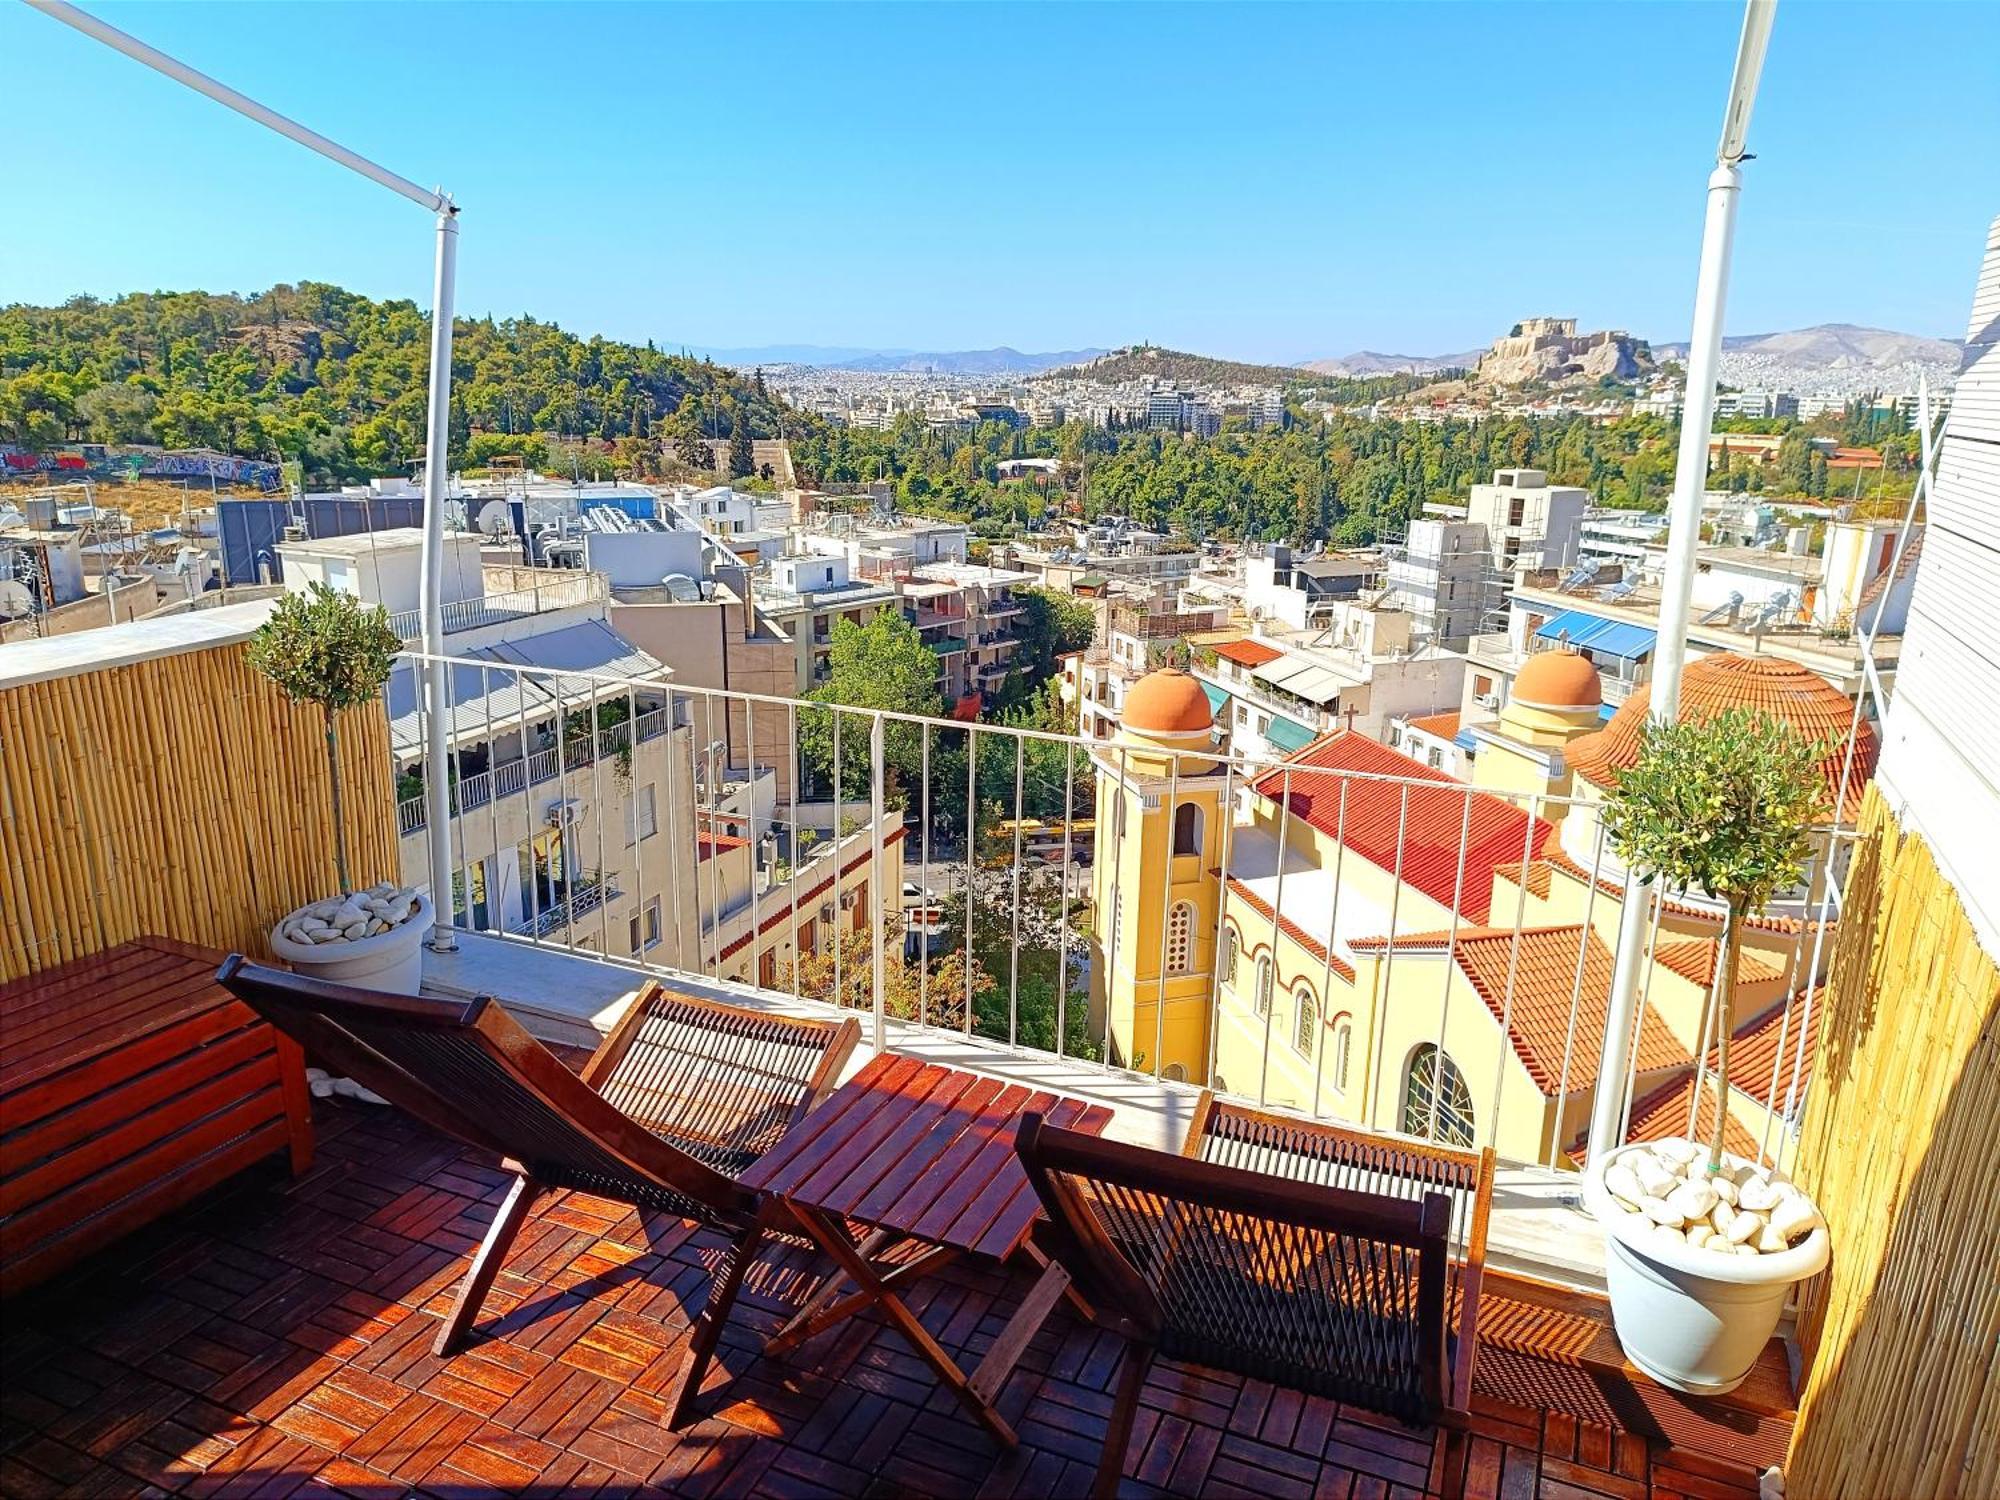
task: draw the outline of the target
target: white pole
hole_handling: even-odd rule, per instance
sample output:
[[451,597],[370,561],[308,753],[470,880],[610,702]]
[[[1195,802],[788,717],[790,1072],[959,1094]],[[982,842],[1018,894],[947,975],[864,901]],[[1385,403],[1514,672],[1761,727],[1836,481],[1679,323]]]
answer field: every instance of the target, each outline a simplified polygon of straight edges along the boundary
[[[1685,390],[1649,704],[1654,720],[1669,723],[1676,720],[1690,612],[1728,284],[1745,141],[1777,0],[1748,0],[1716,164],[1710,176]],[[1646,909],[1651,903],[1651,873],[1634,871],[1627,876],[1601,1059],[1594,1091],[1588,1149],[1592,1158],[1617,1144],[1624,1081],[1629,1068],[1646,942]]]
[[[445,772],[450,714],[442,612],[445,509],[448,473],[449,411],[457,225],[455,207],[438,214],[426,443],[420,608],[426,654],[426,691],[429,703],[426,790],[428,815],[433,829],[449,829],[450,790]],[[429,845],[435,920],[429,942],[433,952],[453,952],[457,946],[451,928],[451,869],[449,840],[432,839]]]

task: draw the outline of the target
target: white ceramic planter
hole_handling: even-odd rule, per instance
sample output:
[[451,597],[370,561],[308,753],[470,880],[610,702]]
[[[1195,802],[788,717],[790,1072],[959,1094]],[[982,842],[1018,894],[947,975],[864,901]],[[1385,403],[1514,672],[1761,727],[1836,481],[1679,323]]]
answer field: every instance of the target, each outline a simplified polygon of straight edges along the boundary
[[[1668,1242],[1643,1216],[1627,1212],[1604,1187],[1604,1170],[1622,1157],[1649,1149],[1642,1143],[1613,1150],[1585,1171],[1582,1186],[1585,1205],[1607,1233],[1607,1285],[1616,1332],[1627,1357],[1648,1376],[1666,1386],[1692,1394],[1717,1395],[1731,1391],[1745,1379],[1778,1324],[1788,1292],[1796,1282],[1823,1269],[1829,1259],[1829,1237],[1822,1223],[1789,1250],[1752,1257],[1729,1256]],[[1743,1165],[1742,1158],[1724,1156],[1729,1165]]]
[[317,978],[395,994],[415,995],[419,992],[422,962],[422,945],[434,921],[434,908],[428,896],[420,893],[413,914],[400,925],[373,936],[324,944],[300,944],[282,935],[282,921],[268,937],[272,952],[298,972]]

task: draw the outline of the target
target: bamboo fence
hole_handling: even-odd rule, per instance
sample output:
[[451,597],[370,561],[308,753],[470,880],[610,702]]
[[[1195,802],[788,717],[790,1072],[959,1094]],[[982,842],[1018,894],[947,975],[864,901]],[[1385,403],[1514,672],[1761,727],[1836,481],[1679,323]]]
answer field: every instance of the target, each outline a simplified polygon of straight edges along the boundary
[[[328,775],[318,708],[292,704],[247,664],[245,643],[239,641],[0,689],[0,982],[93,954],[148,933],[263,956],[269,926],[293,908],[336,888]],[[350,867],[358,885],[398,877],[397,840],[386,716],[378,703],[347,712],[338,726]]]
[[1799,1156],[1801,1184],[1815,1196],[1830,1226],[1835,1259],[1804,1308],[1799,1330],[1807,1368],[1788,1465],[1787,1492],[1795,1500],[1947,1500],[2000,1495],[2000,1197],[1994,1177],[2000,1134],[2000,970],[1979,945],[1955,892],[1920,839],[1903,835],[1879,792],[1871,788],[1863,813],[1821,1030],[1821,1041]]

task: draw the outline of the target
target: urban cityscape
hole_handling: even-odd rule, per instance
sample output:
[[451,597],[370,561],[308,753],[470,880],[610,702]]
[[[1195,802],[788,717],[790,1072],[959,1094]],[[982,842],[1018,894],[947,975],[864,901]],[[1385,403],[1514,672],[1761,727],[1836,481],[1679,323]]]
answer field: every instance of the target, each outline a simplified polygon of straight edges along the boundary
[[[1704,72],[1661,180],[1680,194],[1673,322],[1524,277],[1466,322],[1287,336],[1463,352],[1254,359],[1270,342],[1103,337],[1099,320],[977,349],[948,321],[920,346],[885,297],[880,347],[848,343],[844,313],[782,337],[692,298],[724,345],[602,334],[561,304],[489,313],[458,272],[534,233],[401,173],[467,146],[369,131],[280,68],[243,74],[205,20],[32,1],[4,24],[53,58],[170,100],[218,164],[256,148],[395,205],[410,287],[292,272],[236,290],[140,290],[150,272],[0,302],[0,1297],[0,1494],[1364,1495],[1956,1500],[2000,1491],[1993,1112],[2000,1097],[2000,218],[1964,194],[1943,334],[1763,316],[1757,214],[1800,131],[1854,128],[1784,70],[1805,28],[1754,0],[1687,54]],[[885,49],[993,19],[829,6]],[[1309,26],[1405,27],[1397,6],[1299,9]],[[631,6],[633,56],[657,44],[655,8]],[[1580,255],[1549,219],[1540,256]]]

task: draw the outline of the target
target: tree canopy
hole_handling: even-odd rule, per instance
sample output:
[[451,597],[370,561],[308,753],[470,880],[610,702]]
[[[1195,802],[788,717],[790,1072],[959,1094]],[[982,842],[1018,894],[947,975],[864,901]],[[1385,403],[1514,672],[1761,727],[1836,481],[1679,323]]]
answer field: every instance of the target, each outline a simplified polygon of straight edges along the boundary
[[[130,294],[108,302],[81,296],[55,308],[17,304],[0,308],[0,440],[39,450],[81,441],[210,448],[246,457],[299,461],[311,482],[351,481],[396,471],[422,457],[430,318],[411,301],[376,301],[325,283],[303,282],[245,296],[196,292]],[[455,321],[450,455],[455,466],[476,466],[504,453],[546,463],[548,435],[595,441],[629,462],[659,450],[653,424],[665,422],[664,440],[714,425],[708,436],[728,437],[720,412],[749,436],[777,434],[782,403],[761,385],[713,363],[593,336],[585,339],[526,316]]]

